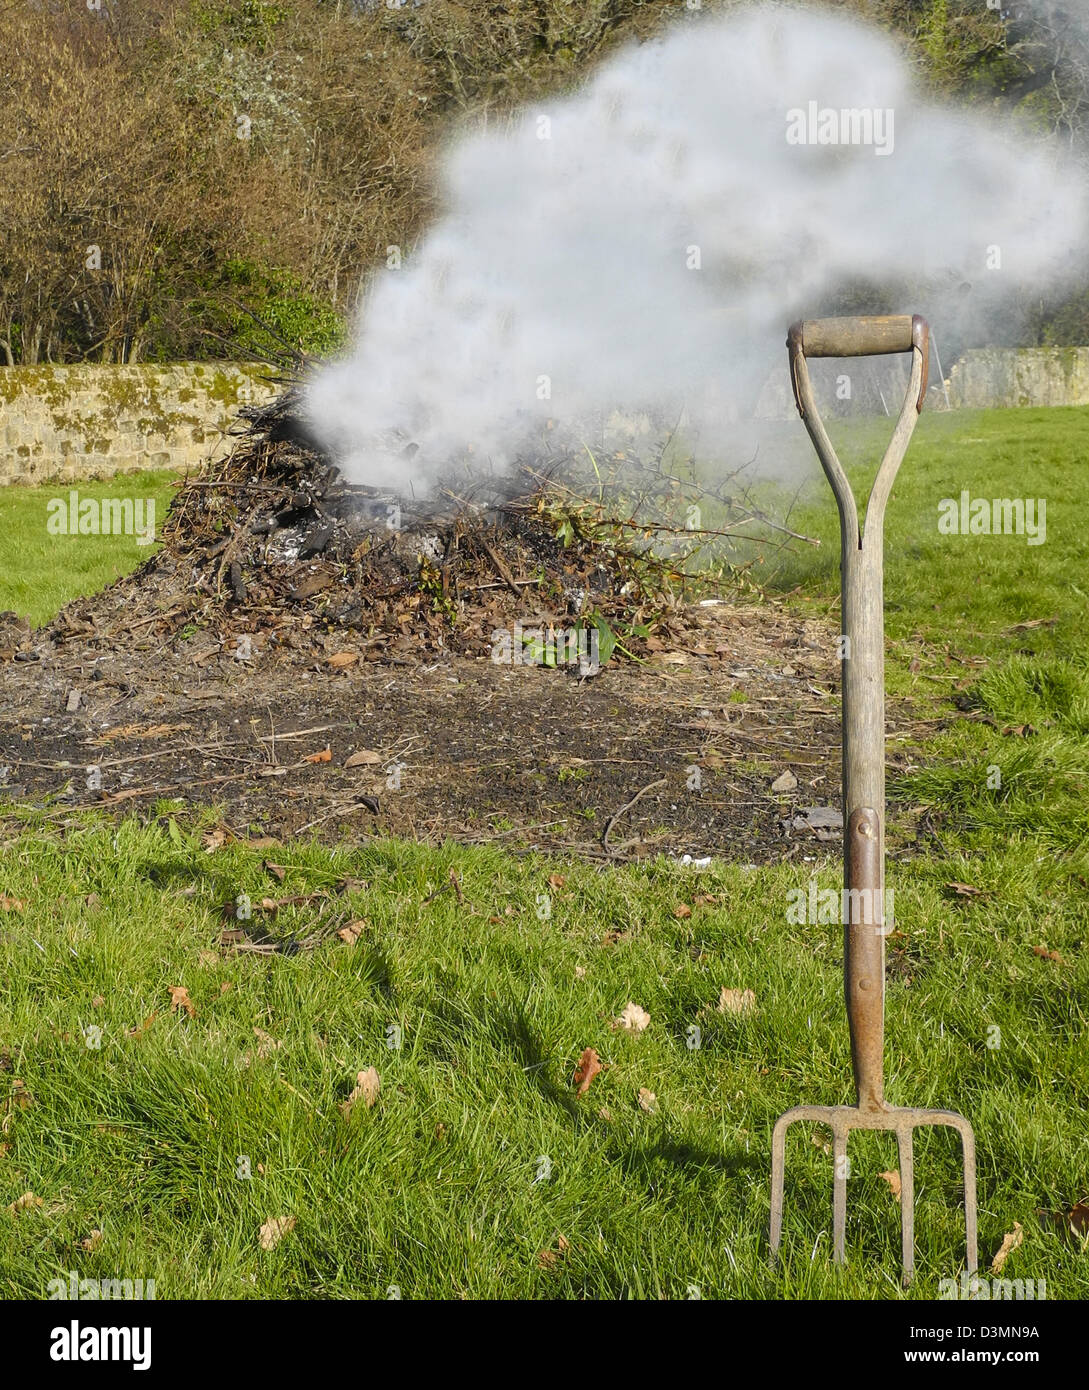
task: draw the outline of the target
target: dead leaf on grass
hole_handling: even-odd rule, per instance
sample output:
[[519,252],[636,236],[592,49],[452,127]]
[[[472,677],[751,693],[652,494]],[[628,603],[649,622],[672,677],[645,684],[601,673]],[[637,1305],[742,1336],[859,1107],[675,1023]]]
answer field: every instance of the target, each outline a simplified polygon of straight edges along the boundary
[[968,898],[972,898],[986,895],[986,891],[969,884],[955,881],[950,881],[944,885],[946,889],[950,890],[954,896]]
[[326,748],[315,753],[303,757],[302,762],[313,764],[318,764],[331,762],[332,758],[331,748],[327,746]]
[[688,904],[680,903],[673,910],[673,914],[675,918],[682,920],[692,917],[692,909]]
[[25,910],[26,902],[4,894],[0,894],[0,910],[22,912]]
[[269,860],[264,860],[262,864],[263,869],[270,874],[280,882],[283,882],[286,875],[286,867]]
[[641,1087],[638,1092],[637,1101],[640,1109],[647,1113],[652,1114],[657,1112],[657,1098],[655,1094],[645,1087]]
[[771,791],[778,793],[794,790],[798,785],[798,780],[795,774],[791,770],[787,769],[771,783]]
[[44,1201],[39,1197],[35,1196],[32,1191],[27,1191],[7,1207],[7,1211],[13,1215],[20,1211],[34,1209],[42,1207]]
[[350,945],[355,945],[366,928],[366,922],[362,920],[355,920],[347,924],[336,933],[339,939]]
[[1004,1235],[1001,1246],[993,1258],[991,1264],[991,1273],[1000,1274],[1010,1254],[1020,1246],[1023,1240],[1023,1230],[1021,1224],[1015,1221],[1013,1231]]
[[551,874],[547,880],[549,887],[557,891],[561,889],[565,886],[566,880],[565,876],[560,874]]
[[751,989],[736,989],[723,987],[720,992],[720,997],[717,1007],[717,1012],[741,1015],[753,1014],[756,1008],[755,992]]
[[282,1042],[258,1027],[253,1026],[253,1034],[258,1039],[257,1058],[264,1060],[274,1051],[282,1047]]
[[137,1037],[142,1035],[148,1031],[157,1017],[157,1011],[153,1011],[144,1019],[142,1023],[128,1030],[127,1035],[131,1037]]
[[372,1108],[378,1099],[381,1085],[379,1073],[372,1067],[357,1073],[356,1085],[346,1100],[340,1107],[343,1117],[348,1120],[356,1102],[363,1101],[367,1109]]
[[649,1014],[633,1002],[629,1002],[612,1024],[614,1029],[620,1029],[637,1035],[642,1033],[648,1026],[651,1020]]
[[261,1249],[265,1251],[272,1251],[285,1236],[293,1230],[297,1221],[297,1217],[293,1215],[279,1218],[270,1218],[260,1227],[259,1236]]
[[545,1250],[538,1253],[538,1262],[541,1267],[547,1269],[555,1268],[561,1258],[565,1255],[569,1248],[569,1243],[561,1233],[558,1238],[556,1250]]
[[1041,944],[1040,946],[1033,947],[1033,953],[1037,956],[1048,960],[1057,964],[1066,964],[1063,958],[1058,951],[1050,950]]
[[878,1176],[888,1183],[892,1197],[899,1203],[901,1200],[901,1178],[898,1170],[891,1170],[882,1172]]
[[217,826],[201,835],[201,843],[206,853],[211,853],[222,847],[228,838],[228,832],[223,826]]
[[587,1092],[595,1076],[603,1070],[598,1054],[593,1048],[587,1047],[581,1055],[573,1076],[573,1083],[577,1088],[576,1095],[581,1096]]
[[183,986],[170,987],[171,1003],[171,1012],[175,1012],[179,1009],[184,1009],[190,1018],[196,1017],[196,1010],[189,996],[187,988]]
[[85,1251],[92,1252],[96,1251],[101,1245],[103,1241],[103,1232],[96,1228],[80,1241],[80,1245]]
[[340,651],[329,656],[327,660],[327,664],[335,669],[343,669],[351,666],[357,663],[359,659],[359,653],[351,651]]

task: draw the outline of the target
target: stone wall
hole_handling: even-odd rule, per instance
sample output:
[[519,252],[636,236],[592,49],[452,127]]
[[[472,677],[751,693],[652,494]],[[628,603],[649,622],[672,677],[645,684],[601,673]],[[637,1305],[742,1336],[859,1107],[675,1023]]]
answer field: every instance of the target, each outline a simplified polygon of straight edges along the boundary
[[90,479],[138,469],[195,467],[208,457],[219,457],[231,447],[228,433],[240,404],[268,400],[280,389],[265,378],[271,373],[263,364],[210,362],[128,366],[88,365],[23,367],[0,367],[0,484]]
[[952,368],[949,383],[950,401],[953,408],[979,408],[1033,406],[1073,406],[1089,404],[1089,348],[988,349],[967,351]]

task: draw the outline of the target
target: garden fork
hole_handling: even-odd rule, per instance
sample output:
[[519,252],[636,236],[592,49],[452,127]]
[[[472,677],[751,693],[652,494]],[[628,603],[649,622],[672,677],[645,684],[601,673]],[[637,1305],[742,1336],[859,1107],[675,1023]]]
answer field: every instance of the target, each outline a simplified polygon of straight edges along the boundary
[[[896,1134],[899,1162],[904,1285],[910,1284],[914,1271],[913,1130],[924,1125],[950,1126],[960,1134],[963,1150],[965,1219],[968,1273],[977,1270],[974,1134],[967,1119],[951,1111],[889,1106],[883,1094],[884,1001],[884,825],[885,803],[883,585],[882,539],[885,505],[924,402],[928,373],[929,329],[922,316],[891,316],[819,320],[794,323],[787,339],[795,400],[836,498],[841,528],[844,869],[844,980],[857,1102],[854,1106],[799,1105],[777,1118],[772,1137],[770,1244],[773,1259],[780,1245],[783,1210],[786,1130],[799,1120],[827,1125],[833,1133],[833,1252],[837,1265],[845,1261],[847,1138],[852,1129],[887,1130]],[[863,528],[852,489],[817,411],[806,361],[807,357],[843,357],[912,352],[910,383],[901,413],[870,492]]]

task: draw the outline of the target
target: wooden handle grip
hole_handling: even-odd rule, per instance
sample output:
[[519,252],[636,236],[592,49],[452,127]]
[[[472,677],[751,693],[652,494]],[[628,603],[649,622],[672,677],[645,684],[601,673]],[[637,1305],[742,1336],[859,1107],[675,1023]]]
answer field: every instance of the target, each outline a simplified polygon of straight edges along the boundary
[[833,357],[837,358],[910,352],[917,345],[927,356],[928,342],[928,325],[919,315],[846,317],[805,321],[792,325],[788,341],[792,346],[797,345],[805,357]]

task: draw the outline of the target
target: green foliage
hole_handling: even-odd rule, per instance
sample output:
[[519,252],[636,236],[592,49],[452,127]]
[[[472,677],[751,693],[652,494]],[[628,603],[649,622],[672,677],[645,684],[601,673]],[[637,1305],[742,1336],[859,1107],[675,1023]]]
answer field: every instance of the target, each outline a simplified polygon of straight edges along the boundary
[[202,34],[220,39],[224,44],[246,46],[260,51],[267,47],[276,28],[287,19],[287,11],[283,6],[258,0],[227,0],[227,3],[196,3],[193,12],[197,28]]
[[223,297],[216,309],[226,334],[240,355],[260,359],[276,355],[278,349],[299,350],[309,355],[328,355],[338,350],[345,342],[347,330],[345,319],[329,301],[306,290],[300,278],[284,268],[262,266],[244,259],[231,259],[223,268]]

